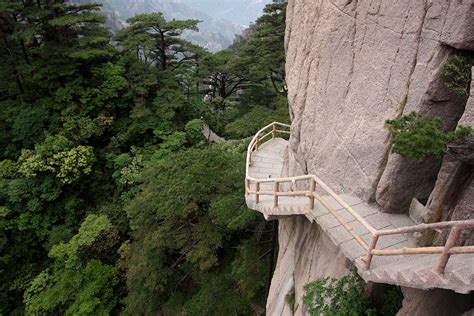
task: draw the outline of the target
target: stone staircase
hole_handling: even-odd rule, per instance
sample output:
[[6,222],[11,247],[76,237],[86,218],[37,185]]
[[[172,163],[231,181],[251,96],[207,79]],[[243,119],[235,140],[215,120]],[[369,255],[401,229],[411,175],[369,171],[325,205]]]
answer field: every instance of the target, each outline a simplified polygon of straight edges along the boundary
[[[248,207],[262,213],[267,220],[277,219],[284,216],[303,215],[309,220],[318,224],[341,250],[348,259],[352,261],[364,280],[379,283],[385,283],[422,289],[439,288],[450,289],[460,293],[468,293],[474,289],[474,253],[468,253],[452,255],[442,275],[434,270],[441,257],[441,253],[386,255],[374,255],[367,269],[367,256],[371,249],[364,249],[361,242],[371,245],[375,231],[405,229],[416,225],[407,215],[382,213],[376,206],[365,203],[357,197],[345,194],[336,196],[321,193],[320,200],[313,201],[314,207],[310,207],[311,193],[299,194],[295,193],[298,177],[286,184],[284,189],[274,183],[288,179],[280,177],[283,165],[283,155],[288,143],[285,139],[274,136],[280,131],[273,126],[272,138],[264,143],[264,139],[269,133],[260,138],[261,131],[249,146],[250,152],[247,159],[246,200]],[[380,237],[376,245],[376,250],[412,251],[416,246],[412,239],[412,233],[399,233]],[[345,201],[346,206],[342,205],[336,199]],[[474,251],[474,247],[468,245],[469,251]],[[356,213],[352,214],[348,207]]]
[[461,293],[468,293],[473,290],[474,262],[472,254],[465,254],[453,256],[450,260],[444,274],[439,274],[433,270],[440,256],[433,254],[431,255],[416,255],[406,256],[399,258],[394,257],[379,265],[367,270],[363,270],[361,261],[356,259],[356,265],[362,276],[366,281],[370,281],[378,283],[385,283],[423,289],[438,288],[451,289]]

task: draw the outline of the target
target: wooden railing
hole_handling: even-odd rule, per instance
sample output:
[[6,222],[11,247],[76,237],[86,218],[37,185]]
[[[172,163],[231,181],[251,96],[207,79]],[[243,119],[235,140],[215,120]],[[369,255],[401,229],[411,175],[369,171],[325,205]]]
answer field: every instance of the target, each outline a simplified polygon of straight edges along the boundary
[[[273,208],[279,207],[279,196],[300,196],[308,197],[308,207],[313,210],[317,199],[336,219],[367,253],[363,259],[366,269],[370,268],[373,256],[411,255],[420,254],[441,254],[435,271],[441,274],[443,273],[451,255],[469,253],[474,253],[474,246],[455,246],[463,229],[474,229],[474,220],[451,221],[402,227],[394,229],[377,230],[362,217],[330,188],[315,175],[309,175],[275,178],[254,178],[249,175],[249,169],[252,164],[252,155],[263,143],[280,135],[290,135],[290,125],[274,122],[259,130],[252,139],[248,146],[246,162],[246,180],[245,187],[247,195],[254,194],[257,205],[260,201],[260,196],[266,195],[273,196]],[[429,230],[439,230],[441,229],[452,229],[444,246],[418,247],[407,247],[392,249],[375,249],[381,236],[411,233]],[[359,235],[351,225],[340,216],[337,212],[318,192],[323,192],[330,196],[368,230],[372,237],[370,245]],[[273,184],[273,191],[265,191],[260,189],[262,184]],[[281,190],[281,183],[289,183],[291,187],[290,191]],[[297,191],[297,183],[302,187],[307,189]],[[251,189],[253,184],[256,189]]]

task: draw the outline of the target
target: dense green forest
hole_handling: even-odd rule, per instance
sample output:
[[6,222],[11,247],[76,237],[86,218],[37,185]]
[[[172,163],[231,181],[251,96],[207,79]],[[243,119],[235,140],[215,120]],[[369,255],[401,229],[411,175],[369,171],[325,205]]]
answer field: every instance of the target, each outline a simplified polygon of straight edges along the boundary
[[[274,120],[289,121],[284,80],[284,39],[285,4],[270,4],[256,23],[249,39],[215,55],[182,39],[182,31],[198,31],[198,20],[166,21],[160,13],[138,15],[130,19],[128,27],[113,35],[105,28],[98,4],[72,5],[63,0],[0,0],[0,228],[0,315],[39,314],[101,315],[122,313],[136,315],[245,315],[262,313],[275,253],[275,226],[245,207],[244,194],[245,152],[249,137],[260,127]],[[205,123],[227,141],[211,145],[201,133]]]

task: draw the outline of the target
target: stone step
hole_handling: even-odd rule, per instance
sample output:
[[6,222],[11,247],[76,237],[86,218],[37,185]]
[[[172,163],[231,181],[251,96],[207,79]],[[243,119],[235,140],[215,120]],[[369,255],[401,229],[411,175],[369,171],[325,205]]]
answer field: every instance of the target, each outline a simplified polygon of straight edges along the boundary
[[[256,203],[255,194],[245,196],[248,207],[262,213],[267,220],[271,220],[294,215],[304,215],[312,222],[316,222],[335,244],[340,247],[345,256],[354,262],[364,280],[379,283],[386,283],[423,289],[436,288],[450,289],[460,293],[467,293],[474,289],[473,277],[474,273],[474,255],[456,255],[451,257],[446,268],[444,275],[437,274],[434,270],[441,254],[420,255],[374,256],[369,270],[365,270],[365,266],[360,257],[366,255],[365,251],[327,209],[316,200],[314,209],[309,209],[309,198],[301,196],[296,197],[280,196],[278,205],[275,209],[273,196],[260,196],[260,202]],[[288,142],[279,138],[274,138],[261,145],[259,149],[252,154],[252,165],[249,169],[249,176],[266,179],[280,176],[283,165],[283,155]],[[347,194],[343,194],[339,196],[376,229],[404,227],[416,224],[407,215],[382,213],[376,206],[365,203],[358,198]],[[323,196],[327,203],[363,238],[368,245],[371,241],[372,236],[367,229],[362,225],[332,197]],[[414,242],[408,234],[381,237],[377,245],[377,249],[391,249],[407,247],[414,247]],[[263,183],[259,189],[266,191],[273,191],[274,183]],[[285,184],[280,189],[288,191],[291,187]],[[251,184],[251,190],[255,189],[255,184]]]

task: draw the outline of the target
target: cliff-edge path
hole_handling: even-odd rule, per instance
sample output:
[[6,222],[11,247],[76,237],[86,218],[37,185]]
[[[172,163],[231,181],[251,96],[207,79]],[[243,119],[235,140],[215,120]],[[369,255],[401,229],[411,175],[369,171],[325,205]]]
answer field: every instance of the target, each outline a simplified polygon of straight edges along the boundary
[[[254,137],[248,146],[246,176],[246,201],[249,208],[261,212],[267,220],[277,219],[282,216],[304,215],[312,222],[316,222],[330,238],[355,265],[364,280],[423,289],[438,288],[450,289],[460,293],[468,293],[474,289],[474,246],[456,246],[456,242],[462,230],[474,228],[474,221],[456,221],[416,225],[408,215],[383,213],[376,206],[365,203],[357,197],[345,194],[338,195],[314,175],[310,175],[282,178],[283,156],[289,141],[276,136],[288,135],[290,126],[275,122],[261,129]],[[427,230],[452,229],[445,246],[417,247],[412,239],[412,233]]]

